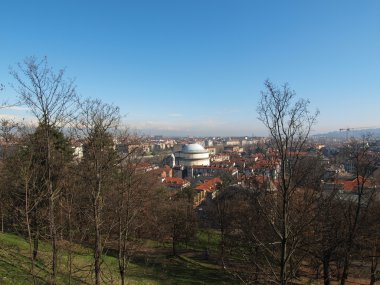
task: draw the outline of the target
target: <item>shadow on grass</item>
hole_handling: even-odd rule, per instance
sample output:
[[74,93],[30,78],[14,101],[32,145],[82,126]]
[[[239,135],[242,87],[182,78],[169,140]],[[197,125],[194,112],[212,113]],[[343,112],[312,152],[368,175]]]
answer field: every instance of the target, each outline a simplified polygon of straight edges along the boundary
[[220,269],[206,268],[186,261],[177,257],[161,255],[147,255],[143,256],[141,255],[134,258],[133,263],[142,268],[146,268],[147,270],[143,276],[141,271],[137,272],[130,271],[128,276],[134,278],[151,277],[156,280],[159,279],[162,284],[239,284],[231,279],[224,271]]

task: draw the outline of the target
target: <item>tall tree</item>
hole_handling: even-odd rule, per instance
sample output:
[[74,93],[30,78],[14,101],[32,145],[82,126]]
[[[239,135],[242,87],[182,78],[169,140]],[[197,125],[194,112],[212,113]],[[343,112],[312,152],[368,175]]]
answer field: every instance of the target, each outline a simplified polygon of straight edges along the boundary
[[[49,194],[46,188],[45,146],[41,141],[43,138],[43,132],[41,128],[37,128],[33,133],[25,133],[30,128],[26,128],[20,130],[20,135],[17,140],[13,145],[11,154],[5,158],[3,162],[2,181],[8,203],[13,206],[9,210],[14,221],[12,222],[13,228],[16,232],[27,235],[29,243],[32,276],[36,258],[38,254],[39,241],[41,236],[49,236],[49,224],[47,219]],[[65,164],[72,159],[71,149],[61,133],[56,130],[51,130],[52,154],[53,159],[52,168],[53,187],[56,189],[61,188],[61,184],[64,179],[63,174],[65,171]]]
[[154,199],[152,193],[156,179],[152,180],[144,173],[139,172],[138,168],[143,158],[142,140],[137,136],[122,132],[118,142],[125,146],[127,150],[118,154],[117,177],[115,191],[111,194],[115,200],[112,204],[117,205],[116,210],[117,221],[116,234],[118,238],[118,262],[121,284],[125,284],[128,265],[141,244],[139,233],[144,226],[147,216],[147,203],[150,199]]
[[3,201],[7,201],[12,206],[9,211],[12,217],[11,223],[15,225],[12,230],[22,234],[25,233],[24,229],[26,228],[26,234],[29,245],[30,271],[34,281],[34,285],[36,283],[34,266],[37,254],[39,234],[35,229],[39,223],[36,219],[36,213],[44,197],[38,195],[36,184],[37,176],[37,168],[33,166],[33,156],[29,149],[30,136],[24,135],[19,141],[25,148],[18,147],[14,151],[13,155],[7,157],[3,160],[2,175],[2,189],[6,189],[2,198]]
[[27,106],[36,118],[43,135],[43,139],[40,143],[44,145],[45,170],[46,174],[45,179],[46,189],[48,194],[49,214],[49,225],[52,250],[52,262],[50,284],[56,284],[57,266],[57,254],[58,250],[57,245],[56,206],[56,200],[59,196],[60,188],[54,188],[52,168],[53,164],[51,134],[52,129],[58,129],[63,127],[70,119],[70,115],[74,110],[73,108],[76,95],[73,81],[64,79],[65,71],[63,68],[57,72],[49,65],[46,57],[40,60],[34,57],[30,57],[25,59],[23,63],[18,63],[18,69],[10,70],[16,82],[13,87],[18,94],[21,103]]
[[166,206],[163,225],[167,227],[167,233],[170,237],[172,241],[172,253],[175,257],[178,253],[178,246],[180,242],[184,242],[187,244],[190,240],[195,235],[197,226],[195,214],[193,208],[193,197],[189,196],[191,195],[190,189],[184,189],[176,195],[172,197],[165,206]]
[[[3,162],[3,163],[0,167],[4,165],[4,162],[9,156],[12,145],[15,145],[16,141],[15,142],[16,133],[18,125],[17,123],[11,120],[1,119],[0,122],[0,146],[1,156],[0,158]],[[0,187],[0,204],[1,226],[1,232],[4,232],[5,204],[4,193],[6,191],[5,187]],[[1,84],[0,86],[0,92],[1,90]]]
[[[274,256],[277,260],[278,270],[272,271],[276,276],[276,282],[282,285],[288,284],[289,280],[294,277],[298,263],[294,263],[292,259],[299,244],[298,236],[303,230],[308,221],[304,220],[306,213],[300,213],[300,209],[296,208],[301,205],[299,198],[303,193],[298,191],[301,185],[300,164],[307,140],[318,115],[318,112],[312,113],[308,109],[309,101],[302,99],[296,99],[296,94],[286,84],[281,87],[278,87],[268,80],[265,83],[265,90],[261,94],[261,99],[259,103],[258,110],[259,119],[269,131],[272,147],[275,155],[280,164],[280,169],[277,180],[277,191],[272,205],[276,208],[272,210],[268,211],[267,205],[263,207],[264,212],[273,230],[274,238],[273,243],[278,241],[279,245],[278,251],[280,253],[278,257]],[[307,208],[311,208],[310,203]],[[296,216],[297,213],[302,215]]]
[[109,233],[105,229],[106,226],[110,226],[114,221],[108,221],[105,223],[104,216],[106,211],[106,207],[114,207],[107,203],[107,195],[112,191],[115,186],[115,175],[117,172],[118,157],[114,147],[113,135],[119,125],[120,120],[119,109],[111,105],[105,104],[98,100],[86,100],[81,103],[81,108],[77,127],[80,137],[86,141],[84,145],[84,154],[83,159],[80,165],[83,184],[83,189],[89,204],[84,206],[90,210],[88,213],[93,230],[94,264],[95,284],[99,285],[101,281],[101,267],[104,238],[105,233]]
[[361,222],[366,219],[367,210],[371,203],[374,194],[370,186],[370,178],[376,168],[378,157],[374,153],[370,151],[370,136],[363,136],[362,138],[356,139],[352,138],[348,144],[344,147],[344,157],[346,158],[346,162],[350,165],[355,178],[356,187],[356,197],[352,200],[348,201],[346,216],[347,218],[345,222],[348,228],[346,237],[345,238],[344,249],[343,268],[340,283],[340,285],[344,285],[348,277],[352,256],[351,254],[357,238],[360,233]]
[[305,250],[310,254],[311,260],[316,266],[318,273],[319,271],[319,267],[322,266],[323,278],[323,285],[330,285],[332,273],[331,266],[332,263],[337,261],[341,258],[342,246],[344,243],[344,238],[347,228],[344,221],[345,219],[345,215],[346,201],[339,198],[338,190],[327,191],[317,207],[319,213],[312,226],[312,234],[309,239],[310,242]]

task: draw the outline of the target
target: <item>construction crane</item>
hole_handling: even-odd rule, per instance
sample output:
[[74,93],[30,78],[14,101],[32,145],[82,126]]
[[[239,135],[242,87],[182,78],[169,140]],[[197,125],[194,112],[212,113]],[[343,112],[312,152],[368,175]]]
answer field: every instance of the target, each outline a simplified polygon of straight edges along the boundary
[[377,127],[357,127],[351,128],[353,127],[348,127],[346,128],[340,128],[339,130],[340,132],[345,131],[346,133],[346,140],[348,140],[348,134],[350,131],[357,130],[372,129]]
[[375,128],[373,127],[357,127],[353,128],[347,127],[349,128],[340,128],[339,131],[346,131],[348,132],[352,130],[357,130],[368,129]]

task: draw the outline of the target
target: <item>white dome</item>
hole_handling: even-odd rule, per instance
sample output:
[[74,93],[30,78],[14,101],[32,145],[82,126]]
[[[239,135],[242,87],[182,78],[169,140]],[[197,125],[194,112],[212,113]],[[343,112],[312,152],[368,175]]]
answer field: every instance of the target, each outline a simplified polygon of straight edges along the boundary
[[181,147],[176,150],[178,151],[174,151],[175,159],[175,164],[177,165],[181,165],[187,167],[191,167],[195,165],[210,165],[209,152],[203,148],[200,144],[192,143],[194,144],[184,144],[180,146]]
[[204,153],[208,151],[206,150],[199,144],[193,143],[195,144],[185,144],[183,145],[181,150],[182,152],[191,153]]

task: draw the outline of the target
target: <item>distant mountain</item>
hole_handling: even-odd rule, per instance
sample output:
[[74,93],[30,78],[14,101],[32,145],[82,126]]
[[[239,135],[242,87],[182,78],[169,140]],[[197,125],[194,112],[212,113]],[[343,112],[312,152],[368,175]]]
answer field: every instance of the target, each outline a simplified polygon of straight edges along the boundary
[[365,135],[371,134],[372,136],[376,138],[380,138],[380,128],[374,128],[372,129],[366,129],[358,130],[352,129],[352,130],[336,131],[325,133],[313,135],[313,137],[318,138],[341,138],[341,139],[353,137],[357,138],[362,136]]

